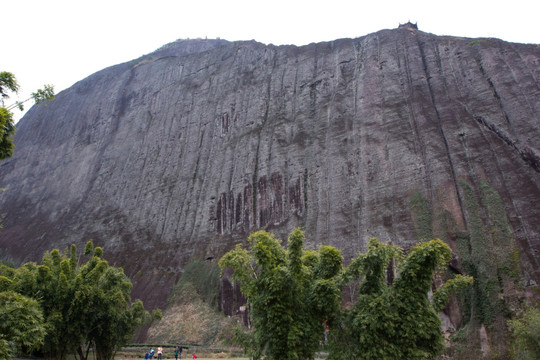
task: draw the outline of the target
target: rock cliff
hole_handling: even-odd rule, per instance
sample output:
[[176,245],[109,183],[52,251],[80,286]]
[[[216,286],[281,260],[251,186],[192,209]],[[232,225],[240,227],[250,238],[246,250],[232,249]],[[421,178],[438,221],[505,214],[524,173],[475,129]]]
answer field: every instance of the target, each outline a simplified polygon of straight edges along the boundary
[[0,257],[18,262],[39,259],[45,250],[93,240],[103,247],[110,262],[124,267],[134,281],[136,294],[150,307],[164,305],[168,292],[186,264],[193,259],[216,259],[252,231],[263,227],[285,238],[294,227],[304,227],[309,247],[330,243],[342,249],[348,259],[364,247],[371,236],[407,247],[422,238],[441,237],[456,250],[455,271],[490,257],[518,257],[523,285],[534,286],[540,279],[540,46],[491,40],[434,36],[406,25],[354,39],[344,39],[298,47],[265,45],[254,41],[184,40],[171,43],[147,56],[100,71],[58,94],[52,103],[33,107],[17,126],[15,157],[0,163],[0,186],[6,188],[2,195],[3,228],[0,234]]

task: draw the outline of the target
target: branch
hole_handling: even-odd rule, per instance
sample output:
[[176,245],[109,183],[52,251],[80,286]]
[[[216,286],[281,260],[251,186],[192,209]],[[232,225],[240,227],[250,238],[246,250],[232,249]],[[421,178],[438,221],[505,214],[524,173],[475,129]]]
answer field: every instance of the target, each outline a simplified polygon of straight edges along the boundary
[[474,281],[473,277],[470,276],[456,275],[456,277],[447,281],[438,289],[434,292],[433,297],[433,303],[434,309],[438,312],[442,311],[448,302],[450,295],[451,295],[464,288],[472,285]]
[[36,105],[44,102],[52,100],[55,98],[54,89],[53,85],[44,85],[44,89],[39,89],[35,92],[30,95],[32,96],[23,101],[18,101],[11,105],[5,108],[9,111],[13,110],[13,109],[17,108],[21,111],[25,110],[23,104],[33,99]]

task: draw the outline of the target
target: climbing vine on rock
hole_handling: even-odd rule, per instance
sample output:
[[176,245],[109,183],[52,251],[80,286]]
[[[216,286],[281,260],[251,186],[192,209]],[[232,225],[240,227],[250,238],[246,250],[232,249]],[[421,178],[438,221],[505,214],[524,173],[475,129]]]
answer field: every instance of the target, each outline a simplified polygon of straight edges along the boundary
[[465,205],[469,227],[469,235],[463,238],[463,244],[457,248],[465,270],[475,278],[470,307],[476,320],[483,324],[490,326],[497,322],[505,330],[505,323],[504,314],[508,312],[507,305],[500,295],[505,287],[509,287],[519,279],[519,254],[515,245],[514,237],[504,209],[504,204],[495,189],[483,182],[479,185],[478,196],[474,187],[462,179],[460,185],[464,193]]

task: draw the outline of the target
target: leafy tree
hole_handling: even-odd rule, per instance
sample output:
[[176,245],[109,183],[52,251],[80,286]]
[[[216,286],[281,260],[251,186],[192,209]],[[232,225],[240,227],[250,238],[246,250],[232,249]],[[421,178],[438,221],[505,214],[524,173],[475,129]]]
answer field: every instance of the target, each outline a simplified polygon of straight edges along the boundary
[[[401,250],[395,246],[383,244],[372,238],[369,243],[367,252],[354,259],[345,272],[345,280],[350,281],[362,278],[358,299],[351,308],[343,311],[336,328],[331,331],[333,343],[330,359],[432,359],[444,349],[444,339],[441,328],[441,321],[437,313],[442,310],[451,292],[472,283],[472,277],[461,276],[450,280],[434,293],[432,303],[427,295],[432,288],[434,272],[439,268],[451,260],[451,249],[440,240],[423,242],[411,248],[410,253],[401,264]],[[392,258],[397,261],[399,272],[392,284],[388,284],[386,273]]]
[[141,301],[132,302],[130,297],[132,285],[121,268],[112,267],[102,258],[103,250],[89,242],[84,249],[89,259],[86,263],[80,264],[75,245],[63,254],[57,249],[45,253],[41,265],[28,263],[10,273],[8,268],[0,272],[7,279],[0,283],[8,284],[12,290],[17,291],[27,296],[37,299],[43,311],[47,333],[41,350],[50,358],[63,359],[70,353],[75,353],[81,359],[87,359],[90,348],[94,347],[97,360],[112,359],[117,349],[126,344],[130,339],[136,327],[142,323],[145,318],[151,316],[145,311]]
[[9,72],[0,72],[0,100],[1,104],[0,109],[0,160],[3,160],[12,156],[14,146],[13,141],[13,137],[15,133],[15,125],[13,121],[13,114],[11,111],[16,108],[22,111],[26,102],[32,100],[37,104],[54,99],[54,88],[50,85],[44,85],[44,89],[39,89],[35,92],[31,94],[31,97],[23,101],[17,101],[9,106],[4,106],[4,101],[10,97],[9,93],[12,92],[17,93],[19,89],[19,85],[14,75]]
[[6,359],[10,358],[16,353],[20,353],[24,349],[32,350],[38,348],[43,342],[45,334],[45,328],[43,322],[43,316],[38,304],[35,300],[29,298],[12,291],[4,291],[0,293],[0,359]]
[[262,355],[266,360],[287,359],[313,359],[316,351],[324,339],[324,321],[332,323],[339,308],[341,287],[339,277],[341,273],[343,257],[338,250],[329,246],[323,246],[317,251],[303,251],[304,234],[300,229],[296,229],[289,235],[288,248],[284,249],[281,245],[281,241],[265,231],[255,232],[247,238],[251,249],[244,249],[241,244],[223,256],[219,263],[221,268],[229,267],[234,270],[233,279],[240,282],[241,289],[248,301],[254,326],[253,338],[243,343],[251,343],[252,358],[259,359]]
[[540,359],[540,310],[529,306],[519,318],[509,321],[509,325],[512,333],[512,346],[515,359],[526,360]]

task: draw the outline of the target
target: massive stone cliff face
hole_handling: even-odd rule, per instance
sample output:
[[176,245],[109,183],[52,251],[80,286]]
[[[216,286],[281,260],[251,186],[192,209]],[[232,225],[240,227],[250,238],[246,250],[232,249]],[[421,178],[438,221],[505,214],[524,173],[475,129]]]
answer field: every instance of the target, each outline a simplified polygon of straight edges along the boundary
[[408,247],[422,237],[441,237],[456,249],[455,267],[460,269],[460,258],[474,253],[474,239],[481,238],[487,248],[497,246],[503,233],[507,242],[501,252],[518,247],[524,285],[533,285],[540,280],[540,47],[486,39],[439,37],[404,26],[360,37],[298,47],[217,40],[178,41],[142,58],[99,71],[57,95],[52,103],[33,107],[18,125],[15,156],[0,164],[0,186],[5,187],[1,204],[4,228],[0,234],[1,257],[18,261],[37,260],[45,250],[91,239],[104,248],[110,262],[123,266],[136,284],[136,295],[143,297],[149,307],[163,305],[172,284],[189,260],[218,257],[252,231],[263,227],[283,237],[297,226],[304,227],[309,247],[331,244],[343,249],[347,258],[364,249],[369,236]]

